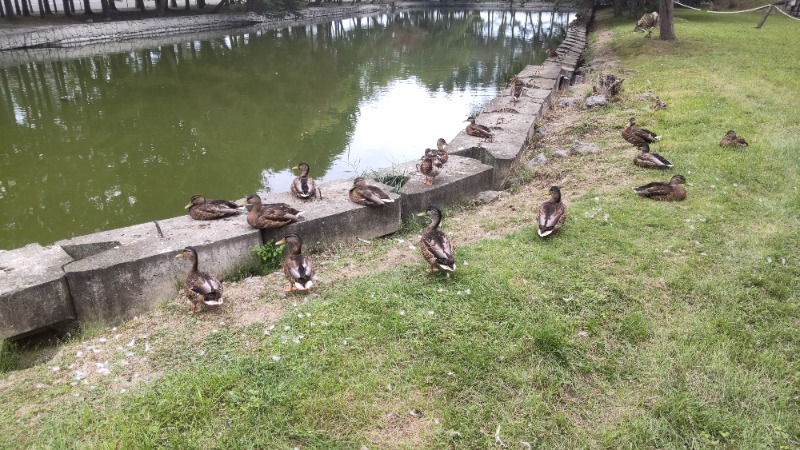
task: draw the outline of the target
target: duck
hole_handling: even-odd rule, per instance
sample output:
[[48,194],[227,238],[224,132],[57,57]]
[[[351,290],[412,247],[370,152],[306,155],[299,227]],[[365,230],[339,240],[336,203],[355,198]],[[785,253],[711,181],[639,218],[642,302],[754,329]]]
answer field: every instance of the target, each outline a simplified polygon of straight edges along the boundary
[[197,312],[199,305],[215,306],[223,304],[223,285],[217,278],[206,272],[202,272],[198,270],[198,254],[196,249],[191,246],[187,246],[175,256],[182,258],[187,258],[192,262],[192,266],[183,283],[183,290],[192,305],[191,313]]
[[632,188],[637,195],[660,201],[683,201],[686,197],[686,190],[680,185],[686,183],[686,179],[681,175],[675,175],[667,182],[652,182],[645,185]]
[[[291,184],[291,192],[298,198],[302,200],[310,200],[317,197],[318,188],[313,178],[309,177],[308,178],[309,166],[306,162],[302,162],[292,168],[292,170],[300,170],[301,172],[300,176],[296,177]],[[321,191],[319,191],[319,197],[321,200]]]
[[365,206],[381,206],[385,204],[395,202],[392,198],[381,189],[375,186],[366,185],[366,180],[362,177],[358,177],[353,181],[353,186],[349,191],[349,198],[355,203]]
[[513,102],[517,102],[522,95],[527,89],[524,81],[515,75],[511,79],[509,84],[510,90],[510,94],[513,98]]
[[649,152],[649,144],[657,141],[662,138],[651,131],[637,126],[635,118],[631,117],[629,120],[629,124],[622,132],[622,137],[628,142],[641,149],[644,148]]
[[190,202],[185,207],[188,211],[188,215],[195,220],[214,220],[237,215],[245,211],[242,207],[232,202],[225,200],[207,200],[203,195],[193,195]]
[[443,164],[447,164],[449,157],[449,155],[446,149],[448,144],[444,138],[439,138],[437,141],[437,155],[442,163]]
[[749,145],[743,137],[737,136],[734,130],[729,130],[722,138],[719,145],[722,147],[745,147]]
[[538,231],[538,235],[543,238],[555,234],[560,230],[564,223],[567,215],[567,206],[561,200],[561,192],[559,186],[551,186],[549,190],[549,194],[551,198],[540,205],[537,215]]
[[429,148],[425,150],[425,155],[416,167],[419,172],[424,175],[423,183],[432,187],[434,178],[441,172],[443,165],[437,154],[437,151]]
[[247,222],[251,227],[259,229],[269,229],[278,228],[296,222],[304,212],[296,209],[285,203],[263,204],[260,196],[255,193],[247,197],[247,202],[253,206],[247,214]]
[[640,147],[641,152],[637,154],[633,160],[633,163],[638,166],[645,168],[660,169],[666,169],[674,166],[667,159],[656,153],[650,153],[648,147]]
[[476,121],[474,117],[470,117],[466,120],[471,123],[466,127],[466,133],[471,136],[487,139],[490,143],[494,135],[491,130],[487,126],[476,124]]
[[427,216],[431,219],[431,223],[424,229],[421,235],[420,248],[423,256],[430,266],[428,270],[429,273],[441,269],[452,273],[456,269],[455,258],[455,250],[450,240],[446,234],[438,229],[443,216],[441,210],[435,206],[428,206],[424,212],[420,212],[418,216]]
[[302,254],[302,239],[295,232],[287,235],[282,239],[274,244],[276,246],[286,245],[288,249],[287,255],[283,262],[283,270],[286,277],[289,282],[289,287],[284,289],[288,292],[298,290],[309,290],[313,285],[313,278],[315,273],[314,264],[309,256]]
[[546,54],[548,58],[556,58],[560,56],[558,52],[549,48],[548,47],[545,51]]
[[657,110],[667,109],[667,104],[663,101],[660,98],[656,97],[653,104],[652,109]]

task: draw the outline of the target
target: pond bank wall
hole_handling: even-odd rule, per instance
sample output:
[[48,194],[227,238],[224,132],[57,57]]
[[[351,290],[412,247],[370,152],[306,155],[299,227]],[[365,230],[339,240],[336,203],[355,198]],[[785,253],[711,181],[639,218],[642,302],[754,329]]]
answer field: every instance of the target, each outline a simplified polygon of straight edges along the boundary
[[[287,192],[262,195],[266,202],[285,202],[305,211],[305,220],[276,230],[260,230],[249,228],[243,215],[215,221],[196,221],[184,216],[76,237],[45,247],[35,244],[8,251],[0,251],[0,338],[20,337],[76,321],[86,324],[112,325],[146,312],[164,299],[173,297],[188,269],[187,261],[174,258],[178,251],[190,244],[199,250],[200,270],[211,272],[222,278],[254,263],[257,257],[250,249],[293,232],[298,233],[307,245],[384,236],[400,229],[403,219],[423,210],[429,204],[452,205],[485,190],[500,189],[534,133],[536,120],[548,109],[553,93],[568,85],[585,47],[588,16],[571,23],[566,38],[557,50],[560,56],[548,59],[541,65],[525,67],[517,76],[526,82],[527,92],[516,101],[507,92],[494,98],[476,119],[478,123],[492,126],[495,135],[491,142],[469,136],[463,130],[449,141],[450,160],[432,186],[423,185],[421,176],[415,175],[397,192],[390,195],[396,200],[382,207],[362,207],[351,203],[347,195],[353,180],[340,180],[321,184],[323,199],[304,204]],[[416,173],[416,160],[380,172]]]

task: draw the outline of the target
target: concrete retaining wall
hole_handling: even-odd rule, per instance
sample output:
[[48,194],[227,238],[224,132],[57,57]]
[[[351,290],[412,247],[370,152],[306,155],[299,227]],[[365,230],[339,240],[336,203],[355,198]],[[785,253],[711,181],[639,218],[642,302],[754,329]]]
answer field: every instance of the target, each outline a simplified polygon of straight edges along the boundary
[[102,232],[58,242],[48,248],[35,244],[9,251],[0,251],[0,338],[16,337],[45,329],[66,320],[105,325],[117,323],[147,311],[162,300],[173,296],[189,267],[186,260],[174,258],[177,252],[189,244],[198,248],[200,269],[211,272],[222,278],[257,258],[249,249],[295,231],[310,245],[360,238],[372,238],[393,233],[401,227],[402,220],[432,204],[446,207],[485,190],[501,188],[533,134],[535,121],[547,110],[552,93],[568,83],[585,46],[586,25],[585,21],[571,25],[566,39],[558,49],[561,57],[549,59],[539,66],[528,66],[518,75],[527,83],[528,91],[517,102],[507,93],[494,98],[477,119],[478,123],[491,126],[496,134],[490,143],[461,132],[450,141],[448,149],[452,156],[433,186],[424,185],[416,171],[417,160],[394,166],[392,172],[409,174],[411,178],[393,197],[396,201],[381,207],[363,207],[350,202],[347,195],[353,180],[342,180],[321,184],[322,200],[304,204],[286,192],[263,195],[265,202],[286,202],[306,212],[304,220],[277,230],[254,230],[247,225],[244,215],[213,221],[194,221],[185,216]]

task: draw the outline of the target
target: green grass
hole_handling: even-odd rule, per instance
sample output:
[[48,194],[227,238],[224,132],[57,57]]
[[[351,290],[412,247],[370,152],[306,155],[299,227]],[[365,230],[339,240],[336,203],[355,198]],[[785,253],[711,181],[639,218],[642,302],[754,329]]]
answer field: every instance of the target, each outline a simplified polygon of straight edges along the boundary
[[[597,139],[616,140],[624,119],[643,105],[634,97],[648,90],[670,104],[666,111],[637,113],[638,122],[665,135],[655,150],[676,162],[675,170],[665,174],[640,171],[610,150],[590,161],[600,165],[622,160],[637,182],[682,172],[690,182],[685,203],[658,203],[634,198],[627,183],[602,183],[570,202],[569,218],[560,236],[540,241],[533,226],[458,248],[459,269],[453,274],[425,274],[423,261],[340,283],[284,317],[269,337],[260,326],[220,331],[206,337],[203,355],[179,346],[163,352],[164,377],[122,395],[101,391],[22,421],[17,408],[38,398],[36,392],[13,398],[0,390],[0,398],[10,407],[0,411],[0,446],[123,448],[423,448],[494,448],[496,431],[509,448],[522,448],[522,441],[541,448],[797,448],[800,444],[799,283],[800,211],[797,108],[800,62],[784,38],[796,32],[797,23],[772,16],[763,30],[753,30],[757,15],[716,16],[679,11],[674,44],[642,39],[627,22],[606,23],[624,67],[637,71],[625,81],[623,99],[602,113],[613,126],[589,118],[579,124],[588,133],[595,126],[608,134]],[[752,143],[744,150],[719,149],[718,140],[731,127]],[[53,387],[48,396],[66,395],[67,387]],[[242,341],[256,343],[247,352],[239,350]],[[424,418],[411,418],[409,410],[423,411]]]

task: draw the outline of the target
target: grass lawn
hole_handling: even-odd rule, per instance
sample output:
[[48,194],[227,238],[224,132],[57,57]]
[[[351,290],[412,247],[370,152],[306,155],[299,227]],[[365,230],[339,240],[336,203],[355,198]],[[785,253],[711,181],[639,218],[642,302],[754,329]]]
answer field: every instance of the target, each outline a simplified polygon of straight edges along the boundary
[[[612,70],[625,78],[622,98],[604,110],[583,113],[565,134],[601,144],[602,154],[551,161],[533,171],[534,181],[560,184],[570,211],[562,233],[548,240],[539,239],[532,221],[536,209],[509,211],[484,227],[497,237],[473,240],[457,247],[458,270],[450,276],[424,273],[425,262],[401,263],[318,290],[315,300],[286,312],[267,336],[262,322],[202,335],[203,352],[195,352],[174,338],[153,354],[166,369],[159,377],[125,392],[101,386],[74,399],[72,386],[64,384],[23,391],[15,381],[26,374],[9,371],[0,380],[0,447],[198,448],[495,448],[759,448],[798,448],[800,444],[800,295],[800,124],[800,58],[787,37],[798,35],[800,23],[773,14],[761,30],[754,29],[760,14],[715,15],[677,9],[676,42],[663,42],[632,33],[631,20],[612,20],[603,12],[594,35],[611,32],[610,44],[621,64]],[[675,167],[665,172],[646,171],[630,164],[634,151],[618,135],[629,116],[664,137],[651,149],[670,159]],[[635,197],[630,187],[677,174],[687,177],[688,198],[682,203],[658,203]],[[445,212],[444,231],[455,234],[475,211],[460,208]],[[721,149],[718,140],[731,128],[751,142],[747,149]],[[536,204],[544,200],[546,189],[521,189],[513,197]],[[651,111],[638,95],[653,92],[669,105],[667,110]],[[352,270],[370,272],[373,260],[361,255]],[[523,217],[530,224],[506,228]]]

